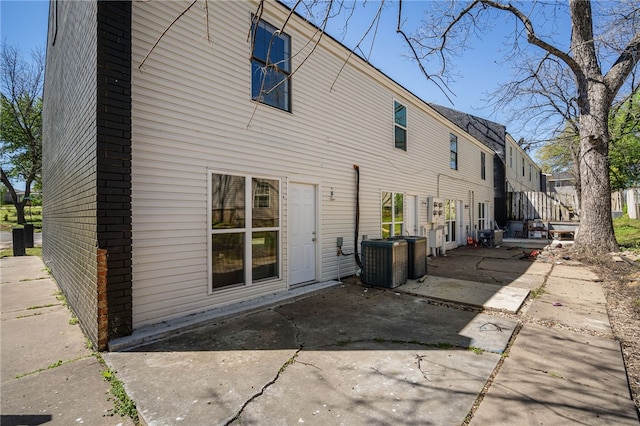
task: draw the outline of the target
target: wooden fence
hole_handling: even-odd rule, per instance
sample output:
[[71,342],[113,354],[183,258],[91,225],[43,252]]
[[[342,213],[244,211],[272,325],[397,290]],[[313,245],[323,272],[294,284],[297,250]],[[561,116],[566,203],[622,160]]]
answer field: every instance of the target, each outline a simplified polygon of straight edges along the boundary
[[577,196],[574,194],[568,194],[552,192],[539,192],[529,191],[527,192],[511,192],[507,193],[506,201],[507,215],[508,219],[519,221],[538,219],[545,221],[563,222],[574,221],[579,221]]

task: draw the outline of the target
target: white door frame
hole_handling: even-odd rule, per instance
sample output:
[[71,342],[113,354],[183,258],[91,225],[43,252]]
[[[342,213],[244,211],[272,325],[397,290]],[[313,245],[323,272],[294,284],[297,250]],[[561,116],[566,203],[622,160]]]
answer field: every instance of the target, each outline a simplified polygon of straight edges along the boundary
[[[412,236],[419,235],[418,222],[418,195],[414,194],[407,193],[405,203],[406,207],[406,211],[405,213],[408,220],[410,217],[414,229],[409,229],[409,227],[405,225],[405,234]],[[409,201],[409,200],[413,200],[413,207]],[[411,223],[407,220],[404,222],[408,224]]]

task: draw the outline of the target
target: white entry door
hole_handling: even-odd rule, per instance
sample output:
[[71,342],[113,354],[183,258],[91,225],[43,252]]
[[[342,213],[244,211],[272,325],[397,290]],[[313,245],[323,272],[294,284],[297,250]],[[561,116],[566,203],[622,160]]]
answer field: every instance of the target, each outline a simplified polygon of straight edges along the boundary
[[414,236],[418,235],[417,220],[416,221],[417,213],[417,197],[414,195],[406,195],[406,209],[405,230],[405,234],[410,236]]
[[315,280],[316,275],[316,185],[293,183],[289,185],[288,224],[289,252],[289,284],[293,285]]

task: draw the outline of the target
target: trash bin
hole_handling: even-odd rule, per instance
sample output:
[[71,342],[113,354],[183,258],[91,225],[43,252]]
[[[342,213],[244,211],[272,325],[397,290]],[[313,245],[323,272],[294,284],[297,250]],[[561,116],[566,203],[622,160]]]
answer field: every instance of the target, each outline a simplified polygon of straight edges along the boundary
[[24,229],[22,228],[14,228],[12,231],[13,256],[26,256]]
[[407,282],[408,265],[407,258],[408,253],[406,240],[375,239],[362,241],[362,247],[364,266],[361,278],[363,283],[375,286],[390,288],[394,288]]
[[34,228],[33,224],[25,224],[24,227],[24,231],[25,247],[28,248],[33,248],[34,246]]
[[427,238],[419,236],[395,236],[388,239],[395,240],[401,239],[406,241],[408,245],[408,279],[418,279],[427,274]]

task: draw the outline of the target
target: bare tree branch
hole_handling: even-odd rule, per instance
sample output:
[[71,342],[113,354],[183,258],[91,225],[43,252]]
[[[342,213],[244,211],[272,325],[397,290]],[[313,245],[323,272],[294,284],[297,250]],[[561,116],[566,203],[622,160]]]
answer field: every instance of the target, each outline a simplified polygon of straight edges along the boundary
[[159,37],[140,63],[137,69],[141,69],[144,63],[162,39],[175,23],[191,9],[195,4],[199,0],[193,0],[189,6],[183,10],[181,14],[176,17],[167,27]]
[[[399,0],[398,15],[396,32],[402,35],[412,52],[413,56],[417,63],[422,73],[427,79],[432,81],[438,88],[452,105],[453,102],[448,94],[453,94],[446,84],[442,80],[439,76],[434,76],[428,73],[424,67],[413,44],[410,39],[405,32],[401,29],[402,17],[402,0]],[[441,82],[436,81],[436,77],[439,81]],[[447,89],[449,93],[444,90]]]

